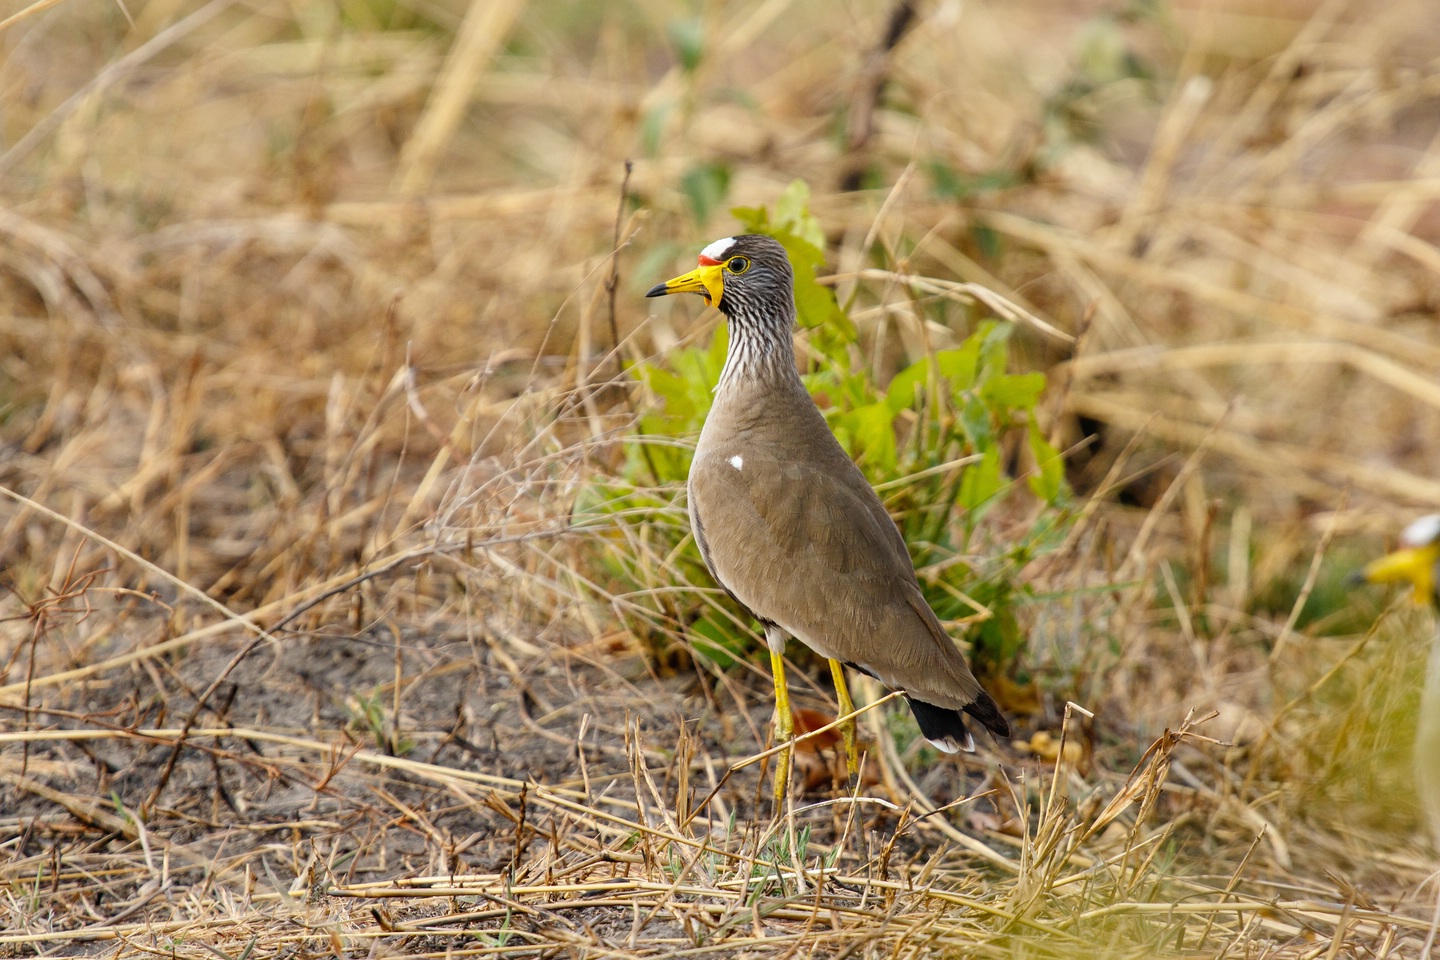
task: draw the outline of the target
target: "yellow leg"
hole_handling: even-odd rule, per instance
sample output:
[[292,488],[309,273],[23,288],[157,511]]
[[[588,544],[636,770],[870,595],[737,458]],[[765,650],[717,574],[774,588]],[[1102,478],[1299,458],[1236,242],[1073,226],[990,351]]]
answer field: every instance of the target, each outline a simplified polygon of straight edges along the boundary
[[[854,712],[854,707],[845,678],[843,665],[839,661],[832,659],[829,662],[839,707],[839,714],[843,716]],[[851,778],[856,777],[859,771],[855,720],[851,719],[841,725],[846,755],[847,771]]]
[[[782,654],[772,650],[770,654],[773,680],[776,698],[776,714],[775,723],[776,745],[787,744],[794,738],[794,716],[789,701]],[[787,792],[793,746],[778,753],[774,781],[774,794],[777,807],[782,804]]]

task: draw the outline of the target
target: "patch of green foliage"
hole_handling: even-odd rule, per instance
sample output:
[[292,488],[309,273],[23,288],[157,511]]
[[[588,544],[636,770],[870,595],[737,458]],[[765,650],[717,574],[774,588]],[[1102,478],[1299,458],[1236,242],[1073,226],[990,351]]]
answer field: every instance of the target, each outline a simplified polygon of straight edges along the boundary
[[368,731],[379,749],[391,756],[400,757],[406,756],[413,748],[413,742],[398,731],[398,718],[391,716],[381,690],[377,688],[371,695],[356,692],[347,704],[347,710],[351,715],[350,725],[356,729]]
[[[814,279],[824,262],[823,233],[808,209],[808,189],[796,181],[772,208],[735,208],[743,232],[770,234],[784,246],[793,264],[800,335],[809,342],[802,378],[840,441],[881,494],[910,547],[928,601],[942,619],[966,624],[977,668],[994,673],[1015,664],[1023,644],[1014,609],[1027,598],[1019,569],[1060,542],[1072,521],[1062,459],[1036,423],[1036,409],[1046,385],[1043,373],[1010,373],[1008,347],[1012,326],[984,320],[955,348],[934,351],[881,385],[861,353],[857,329],[830,291]],[[695,438],[702,429],[724,361],[729,337],[722,326],[708,345],[673,350],[657,361],[637,364],[630,370],[648,395],[619,475],[589,488],[577,505],[577,514],[628,525],[625,538],[600,538],[603,565],[621,593],[653,599],[662,613],[683,623],[694,650],[724,666],[754,653],[746,615],[727,598],[710,603],[668,591],[654,558],[661,557],[670,576],[698,584],[710,583],[680,505],[694,445],[661,438]],[[1008,512],[1005,540],[992,537],[985,518],[1012,498],[1028,496],[1032,501]],[[1024,472],[1023,483],[1008,474],[1022,446],[1035,466]]]

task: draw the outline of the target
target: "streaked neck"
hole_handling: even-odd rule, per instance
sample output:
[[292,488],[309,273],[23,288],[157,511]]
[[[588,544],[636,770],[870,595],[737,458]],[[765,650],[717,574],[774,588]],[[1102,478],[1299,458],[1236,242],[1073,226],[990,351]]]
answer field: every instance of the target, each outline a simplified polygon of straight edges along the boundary
[[726,358],[716,390],[721,391],[748,382],[798,382],[792,334],[795,322],[794,304],[785,309],[776,311],[754,311],[738,310],[728,318],[729,340]]

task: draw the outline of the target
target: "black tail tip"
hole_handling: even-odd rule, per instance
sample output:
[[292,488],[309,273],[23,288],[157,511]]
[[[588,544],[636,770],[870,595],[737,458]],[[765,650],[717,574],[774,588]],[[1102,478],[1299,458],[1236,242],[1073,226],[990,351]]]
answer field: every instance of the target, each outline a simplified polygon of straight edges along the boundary
[[975,748],[973,736],[965,725],[964,714],[968,713],[982,724],[993,734],[1000,737],[1010,737],[1010,727],[994,700],[982,692],[980,698],[962,711],[938,706],[906,697],[922,734],[932,745],[946,753],[973,752]]

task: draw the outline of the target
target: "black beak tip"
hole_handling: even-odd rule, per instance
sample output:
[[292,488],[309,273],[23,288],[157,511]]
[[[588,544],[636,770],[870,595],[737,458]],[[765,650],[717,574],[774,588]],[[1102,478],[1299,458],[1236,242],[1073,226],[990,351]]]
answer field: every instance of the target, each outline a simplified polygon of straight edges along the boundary
[[1345,586],[1353,588],[1367,585],[1369,581],[1362,570],[1355,570],[1348,574],[1344,581]]
[[651,288],[644,296],[648,298],[652,298],[666,295],[666,283],[660,283]]

